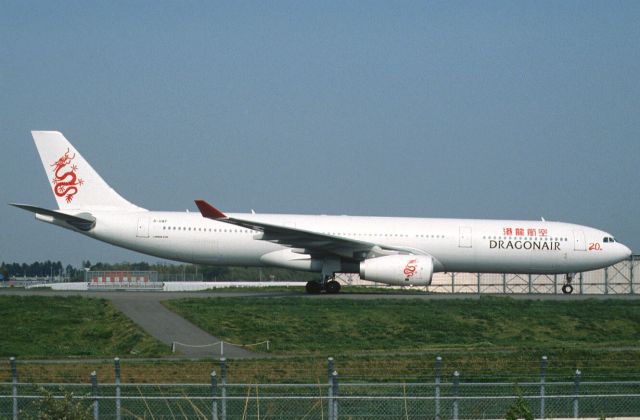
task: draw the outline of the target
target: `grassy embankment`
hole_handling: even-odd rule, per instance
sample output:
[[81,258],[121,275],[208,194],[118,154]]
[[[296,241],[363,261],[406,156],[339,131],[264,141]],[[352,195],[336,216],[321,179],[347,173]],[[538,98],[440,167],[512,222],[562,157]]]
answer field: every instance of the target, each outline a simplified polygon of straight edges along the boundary
[[600,349],[636,347],[640,338],[640,301],[606,301],[594,300],[561,302],[484,297],[478,300],[462,300],[376,299],[372,300],[326,299],[319,297],[315,299],[286,298],[276,299],[252,298],[234,298],[184,299],[165,302],[168,307],[216,336],[235,343],[252,343],[268,339],[272,341],[274,354],[309,354],[398,353],[437,349],[483,348],[572,349],[586,346]]
[[[563,302],[484,297],[478,300],[372,300],[318,299],[287,298],[275,299],[243,298],[187,299],[165,302],[167,306],[214,335],[232,343],[253,343],[268,339],[272,342],[272,354],[301,356],[311,354],[320,357],[333,356],[342,363],[342,374],[364,377],[382,378],[391,376],[418,379],[432,376],[435,355],[442,355],[445,361],[445,372],[457,369],[475,377],[498,374],[503,376],[520,375],[534,376],[539,373],[541,355],[549,356],[549,373],[570,377],[576,368],[583,369],[585,377],[609,376],[637,378],[640,374],[640,301],[612,300],[567,301]],[[288,367],[283,363],[274,369],[287,376],[310,367]]]
[[[254,343],[268,338],[272,343],[272,358],[229,362],[229,380],[233,382],[317,382],[326,379],[326,356],[333,356],[341,377],[347,380],[388,380],[432,381],[436,355],[444,357],[443,373],[447,378],[458,369],[464,379],[512,380],[534,379],[539,375],[541,355],[549,356],[549,378],[571,379],[575,368],[581,368],[584,379],[640,379],[640,301],[611,300],[603,301],[534,301],[484,297],[479,300],[372,299],[368,300],[318,298],[238,298],[186,299],[167,302],[168,306],[223,340],[239,343]],[[146,335],[104,300],[79,298],[0,296],[0,315],[4,326],[0,330],[0,356],[17,355],[20,362],[30,358],[106,358],[105,362],[75,361],[71,363],[20,363],[18,372],[22,381],[86,382],[89,372],[96,369],[101,382],[113,381],[113,356],[152,357],[168,353],[168,349]],[[217,361],[152,361],[124,359],[122,363],[123,381],[128,382],[208,382],[211,370],[219,370]],[[0,364],[0,380],[9,379],[9,363]]]
[[159,356],[170,352],[167,347],[142,331],[132,322],[104,299],[90,299],[78,297],[0,296],[0,357],[37,358],[91,357],[136,356]]

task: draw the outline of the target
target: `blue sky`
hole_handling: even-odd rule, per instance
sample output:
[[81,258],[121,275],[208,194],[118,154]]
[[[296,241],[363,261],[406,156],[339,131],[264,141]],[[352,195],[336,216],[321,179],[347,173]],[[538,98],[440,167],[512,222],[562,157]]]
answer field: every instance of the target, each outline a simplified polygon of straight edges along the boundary
[[[243,211],[403,216],[537,219],[569,221],[609,230],[636,252],[640,252],[638,163],[640,148],[640,2],[422,2],[35,2],[7,1],[0,5],[0,129],[2,152],[0,201],[56,206],[29,132],[33,129],[62,131],[112,186],[128,199],[151,210],[195,210],[193,199],[203,197],[225,211]],[[134,261],[155,259],[106,245],[34,220],[31,213],[0,205],[0,261],[58,260],[76,265],[83,261]]]

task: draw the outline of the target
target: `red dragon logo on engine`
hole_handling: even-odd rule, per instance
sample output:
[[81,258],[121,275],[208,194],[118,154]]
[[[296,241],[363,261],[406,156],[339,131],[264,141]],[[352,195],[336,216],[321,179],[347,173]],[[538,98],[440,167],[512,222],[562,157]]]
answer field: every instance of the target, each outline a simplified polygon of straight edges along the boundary
[[73,156],[69,156],[69,148],[57,161],[52,164],[54,177],[52,181],[55,195],[59,197],[66,197],[66,202],[70,203],[78,191],[78,187],[84,184],[83,180],[77,178],[76,172],[78,168],[76,164],[70,165],[75,157],[75,152]]
[[417,259],[413,259],[408,261],[403,271],[403,272],[407,279],[413,276],[415,273],[417,269]]

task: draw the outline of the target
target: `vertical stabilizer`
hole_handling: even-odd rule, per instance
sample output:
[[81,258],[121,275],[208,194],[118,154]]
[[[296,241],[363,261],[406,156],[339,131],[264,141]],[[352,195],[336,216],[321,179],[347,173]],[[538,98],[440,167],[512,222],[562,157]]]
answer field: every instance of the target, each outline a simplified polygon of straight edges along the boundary
[[56,131],[32,131],[32,134],[59,209],[68,210],[143,210],[126,200],[110,187],[61,133]]

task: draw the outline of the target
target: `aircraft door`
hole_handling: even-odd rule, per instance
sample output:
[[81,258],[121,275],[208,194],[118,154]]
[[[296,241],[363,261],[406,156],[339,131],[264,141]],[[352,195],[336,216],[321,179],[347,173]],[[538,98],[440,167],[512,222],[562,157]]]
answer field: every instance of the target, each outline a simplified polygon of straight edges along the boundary
[[148,238],[149,236],[149,218],[145,217],[142,217],[138,219],[137,229],[137,233],[136,236],[139,237],[144,238]]
[[584,232],[580,230],[575,230],[574,232],[573,230],[574,238],[574,250],[579,251],[585,251],[586,249],[586,245]]
[[459,247],[464,248],[471,248],[472,246],[472,227],[460,226],[459,231]]

